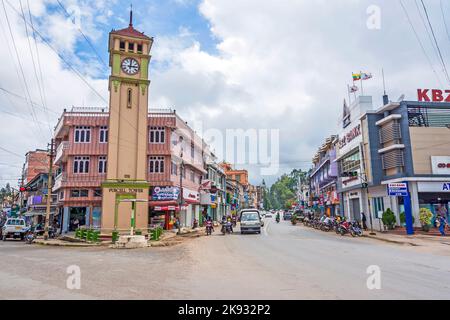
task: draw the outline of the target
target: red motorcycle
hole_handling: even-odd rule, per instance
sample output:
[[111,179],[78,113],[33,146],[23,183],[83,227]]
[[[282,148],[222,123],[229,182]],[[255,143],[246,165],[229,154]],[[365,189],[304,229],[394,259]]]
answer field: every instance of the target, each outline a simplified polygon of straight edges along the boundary
[[341,236],[344,236],[345,234],[349,234],[353,237],[355,237],[357,236],[353,228],[352,223],[348,222],[350,221],[345,221],[340,224],[339,229]]

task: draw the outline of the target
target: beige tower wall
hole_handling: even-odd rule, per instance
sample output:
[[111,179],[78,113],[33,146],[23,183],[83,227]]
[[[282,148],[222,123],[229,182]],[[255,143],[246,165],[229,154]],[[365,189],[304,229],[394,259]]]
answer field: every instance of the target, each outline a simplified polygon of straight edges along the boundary
[[[139,39],[111,33],[110,38],[110,63],[113,71],[109,82],[110,100],[109,135],[108,150],[107,179],[103,185],[102,220],[102,232],[111,233],[115,226],[115,213],[117,198],[126,197],[141,201],[148,201],[149,195],[149,186],[146,180],[148,136],[148,62],[150,58],[148,54],[151,46],[151,40],[145,39]],[[117,229],[124,234],[131,228],[131,202],[121,202],[117,208]],[[135,211],[136,227],[145,233],[148,227],[148,202],[137,202]],[[125,74],[120,67],[123,60],[129,57],[134,58],[139,62],[140,70],[136,75]],[[143,43],[143,55],[136,52],[120,51],[119,44],[121,40],[126,42]],[[131,104],[128,96],[131,91]]]

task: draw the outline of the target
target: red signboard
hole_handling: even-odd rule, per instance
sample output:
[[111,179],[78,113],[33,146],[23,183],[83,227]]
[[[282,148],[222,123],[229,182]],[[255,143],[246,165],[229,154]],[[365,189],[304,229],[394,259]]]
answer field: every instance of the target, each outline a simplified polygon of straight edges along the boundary
[[423,102],[450,102],[450,90],[430,89],[418,89],[418,101]]

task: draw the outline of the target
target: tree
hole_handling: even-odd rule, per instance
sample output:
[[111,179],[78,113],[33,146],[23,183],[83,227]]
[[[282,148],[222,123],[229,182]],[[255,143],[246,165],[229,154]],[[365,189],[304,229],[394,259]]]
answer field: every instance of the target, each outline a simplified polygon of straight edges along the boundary
[[301,183],[306,183],[308,175],[308,173],[302,170],[294,169],[291,173],[287,174],[283,174],[270,188],[268,197],[270,206],[268,208],[277,210],[282,209],[290,209],[297,200],[297,196],[298,188]]

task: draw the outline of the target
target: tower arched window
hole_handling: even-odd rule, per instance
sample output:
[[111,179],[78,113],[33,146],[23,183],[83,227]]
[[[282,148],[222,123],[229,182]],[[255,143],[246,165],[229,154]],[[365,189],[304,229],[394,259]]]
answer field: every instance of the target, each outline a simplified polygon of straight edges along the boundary
[[132,88],[128,89],[127,94],[127,107],[130,108],[132,107],[132,89],[130,89]]

